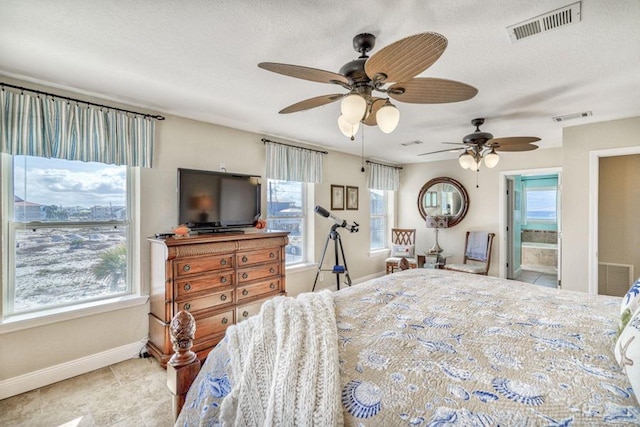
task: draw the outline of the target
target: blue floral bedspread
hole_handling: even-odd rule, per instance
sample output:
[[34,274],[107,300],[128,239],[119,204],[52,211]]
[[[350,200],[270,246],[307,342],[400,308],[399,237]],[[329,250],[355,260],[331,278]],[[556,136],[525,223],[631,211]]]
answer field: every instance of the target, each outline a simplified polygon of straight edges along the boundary
[[[334,297],[338,334],[344,425],[351,426],[566,426],[611,424],[628,425],[640,424],[640,409],[627,378],[616,363],[613,352],[621,298],[589,295],[494,278],[440,270],[414,269],[392,274],[336,292]],[[188,396],[176,426],[217,425],[218,407],[234,385],[224,339],[211,353]]]

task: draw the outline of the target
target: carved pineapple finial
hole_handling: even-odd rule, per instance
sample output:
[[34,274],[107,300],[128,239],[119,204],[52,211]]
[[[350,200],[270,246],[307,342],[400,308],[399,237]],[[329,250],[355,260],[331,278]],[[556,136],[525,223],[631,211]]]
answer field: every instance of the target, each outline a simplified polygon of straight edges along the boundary
[[169,363],[173,365],[185,365],[194,361],[197,356],[191,349],[195,335],[196,326],[194,317],[187,311],[179,311],[173,318],[170,324],[170,339],[175,353],[172,356]]

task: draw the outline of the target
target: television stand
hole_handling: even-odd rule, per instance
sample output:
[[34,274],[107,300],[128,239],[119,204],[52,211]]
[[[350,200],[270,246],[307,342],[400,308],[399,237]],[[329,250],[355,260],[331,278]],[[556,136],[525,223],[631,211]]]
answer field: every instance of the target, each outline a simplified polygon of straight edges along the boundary
[[242,230],[226,228],[200,228],[202,229],[197,229],[192,231],[199,235],[204,234],[244,234],[244,231]]

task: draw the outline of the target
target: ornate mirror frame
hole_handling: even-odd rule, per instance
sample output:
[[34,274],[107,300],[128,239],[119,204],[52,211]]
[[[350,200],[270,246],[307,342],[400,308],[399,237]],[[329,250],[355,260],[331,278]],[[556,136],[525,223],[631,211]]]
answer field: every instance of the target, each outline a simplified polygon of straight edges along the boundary
[[469,197],[464,187],[457,181],[451,178],[443,177],[437,177],[424,184],[420,191],[417,202],[419,212],[422,218],[426,220],[427,214],[427,206],[433,204],[437,204],[438,196],[436,192],[434,192],[432,188],[438,184],[450,184],[459,193],[461,200],[461,204],[458,212],[454,215],[448,215],[448,227],[452,227],[458,224],[466,216],[469,206]]

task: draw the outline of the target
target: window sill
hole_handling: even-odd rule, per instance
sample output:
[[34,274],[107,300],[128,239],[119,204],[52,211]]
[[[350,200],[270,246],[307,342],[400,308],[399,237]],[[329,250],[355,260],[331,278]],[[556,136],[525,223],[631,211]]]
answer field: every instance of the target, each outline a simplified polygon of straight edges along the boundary
[[316,268],[319,266],[315,263],[311,263],[305,262],[306,263],[301,263],[289,266],[286,266],[286,272],[289,273],[293,274],[305,271],[318,269]]
[[0,335],[3,334],[33,328],[50,324],[113,311],[131,307],[140,306],[146,304],[149,298],[148,296],[143,296],[132,295],[128,296],[93,302],[67,307],[57,308],[39,312],[12,316],[8,318],[4,319],[0,322]]
[[370,259],[372,257],[379,257],[383,256],[387,257],[390,253],[390,249],[388,248],[384,248],[382,249],[378,249],[370,251],[368,255],[369,255]]

